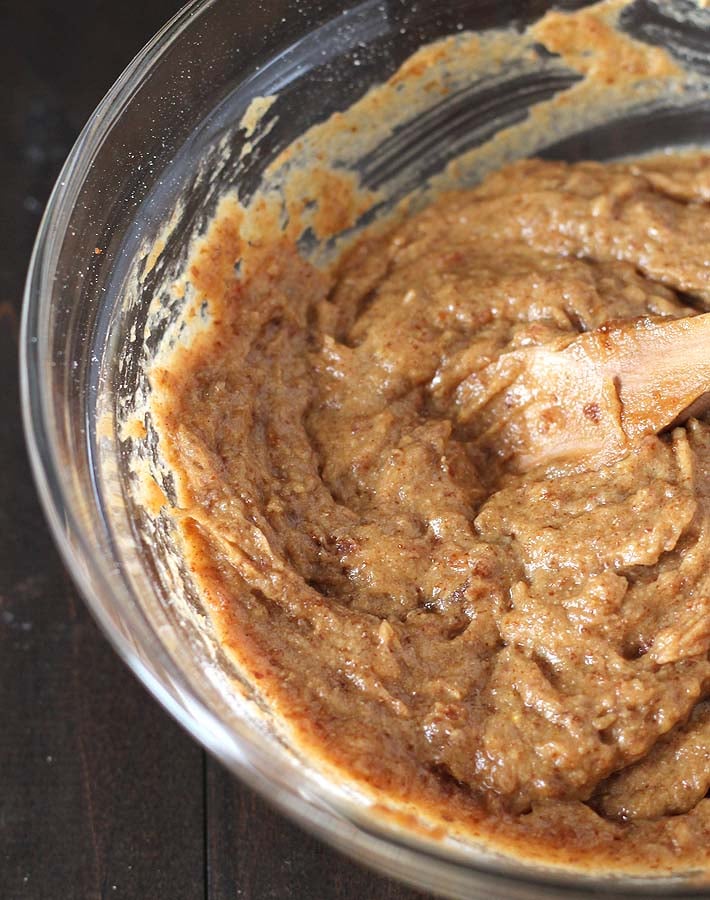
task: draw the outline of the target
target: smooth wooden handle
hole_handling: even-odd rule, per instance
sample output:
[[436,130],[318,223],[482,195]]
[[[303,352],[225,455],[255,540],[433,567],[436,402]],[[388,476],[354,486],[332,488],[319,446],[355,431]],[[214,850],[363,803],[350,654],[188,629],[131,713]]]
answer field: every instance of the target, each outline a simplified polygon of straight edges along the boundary
[[[504,354],[484,373],[476,374],[477,384],[501,380],[500,390],[485,401],[488,417],[495,421],[481,437],[482,443],[505,459],[508,466],[520,472],[542,464],[565,463],[594,466],[609,463],[625,455],[642,436],[659,432],[705,410],[710,400],[710,313],[678,319],[644,318],[623,322],[613,322],[557,347],[538,345]],[[474,416],[477,410],[462,410],[462,416]],[[469,396],[475,395],[469,384]]]

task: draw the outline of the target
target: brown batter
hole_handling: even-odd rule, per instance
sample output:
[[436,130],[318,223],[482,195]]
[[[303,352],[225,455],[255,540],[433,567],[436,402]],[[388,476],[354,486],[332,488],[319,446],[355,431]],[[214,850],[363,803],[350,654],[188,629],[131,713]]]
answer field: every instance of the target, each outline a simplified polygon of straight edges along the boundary
[[521,475],[509,462],[500,382],[485,376],[504,352],[599,328],[608,320],[692,315],[710,305],[710,155],[610,165],[519,162],[490,177],[475,190],[443,198],[388,234],[365,237],[330,274],[317,271],[287,243],[250,247],[250,262],[235,276],[219,260],[240,255],[233,229],[216,228],[214,245],[192,277],[212,278],[211,326],[153,375],[155,420],[162,451],[175,476],[178,520],[191,567],[204,592],[225,644],[289,722],[302,745],[386,796],[407,800],[456,832],[469,831],[524,855],[570,864],[657,870],[707,867],[710,821],[710,424],[693,419],[670,434],[641,436],[613,463],[539,466]]

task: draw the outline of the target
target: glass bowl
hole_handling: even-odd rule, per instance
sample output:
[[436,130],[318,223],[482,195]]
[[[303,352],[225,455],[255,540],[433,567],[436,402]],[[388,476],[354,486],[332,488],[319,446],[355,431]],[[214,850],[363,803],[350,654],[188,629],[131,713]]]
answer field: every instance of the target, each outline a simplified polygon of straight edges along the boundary
[[[348,106],[389,75],[422,44],[461,31],[527,25],[553,5],[539,0],[499,3],[493,0],[337,1],[301,4],[282,0],[238,4],[225,0],[195,0],[178,13],[132,62],[93,114],[67,160],[46,210],[33,255],[26,288],[22,344],[23,409],[33,467],[48,519],[66,564],[109,640],[150,691],[197,740],[286,814],[334,846],[382,872],[450,897],[584,897],[603,891],[608,897],[702,895],[703,887],[680,877],[656,879],[578,875],[519,861],[480,848],[419,836],[375,815],[355,792],[325,779],[284,740],[256,692],[221,652],[173,543],[169,522],[140,506],[135,489],[135,460],[154,466],[157,458],[150,430],[142,442],[122,432],[122,421],[148,389],[146,369],[164,332],[179,316],[179,304],[159,292],[184,264],[190,238],[202,232],[222,192],[238,178],[241,196],[249,198],[269,162],[309,126]],[[536,150],[556,158],[608,158],[673,144],[702,143],[710,132],[710,103],[691,96],[682,103],[639,110],[604,125],[549,137]],[[426,128],[447,127],[436,153],[406,153],[408,185],[440,171],[450,158],[526,115],[529,104],[568,82],[546,86],[528,72],[514,84],[476,85],[464,104],[433,111]],[[624,26],[652,43],[665,43],[703,75],[710,70],[707,40],[710,18],[683,0],[672,5],[636,0]],[[279,94],[270,128],[246,166],[235,168],[246,135],[236,127],[252,97]],[[173,229],[163,237],[158,260],[149,252],[171,215]],[[415,152],[425,134],[415,126],[403,136]]]

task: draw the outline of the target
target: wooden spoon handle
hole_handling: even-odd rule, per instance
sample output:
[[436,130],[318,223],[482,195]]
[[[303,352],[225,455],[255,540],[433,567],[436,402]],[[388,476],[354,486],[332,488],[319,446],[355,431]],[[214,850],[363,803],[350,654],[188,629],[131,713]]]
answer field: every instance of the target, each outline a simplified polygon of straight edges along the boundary
[[710,400],[710,313],[679,319],[646,318],[610,324],[581,335],[559,350],[540,345],[514,355],[520,371],[510,388],[505,391],[498,409],[507,419],[493,436],[498,442],[496,449],[516,471],[525,471],[537,465],[557,463],[590,466],[608,464],[628,453],[636,440],[645,435],[657,433],[704,409]]
[[580,341],[589,340],[589,352],[597,354],[602,375],[615,379],[622,406],[622,426],[629,437],[658,432],[685,419],[699,410],[696,401],[710,390],[710,313],[691,317],[663,320],[640,319],[630,324],[614,326],[581,336]]

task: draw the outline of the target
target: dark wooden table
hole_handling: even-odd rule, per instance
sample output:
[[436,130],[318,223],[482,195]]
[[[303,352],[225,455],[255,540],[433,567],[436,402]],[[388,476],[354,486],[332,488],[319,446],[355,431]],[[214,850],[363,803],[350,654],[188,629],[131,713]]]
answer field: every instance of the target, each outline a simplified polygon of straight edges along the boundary
[[419,895],[356,866],[289,823],[220,767],[171,720],[128,671],[98,631],[57,556],[39,506],[26,457],[18,396],[17,351],[21,295],[31,248],[48,193],[73,140],[99,99],[137,50],[178,7],[180,0],[94,0],[0,0],[0,107],[2,111],[0,189],[0,711],[0,900],[23,898],[146,898],[150,900],[298,898],[409,900]]

